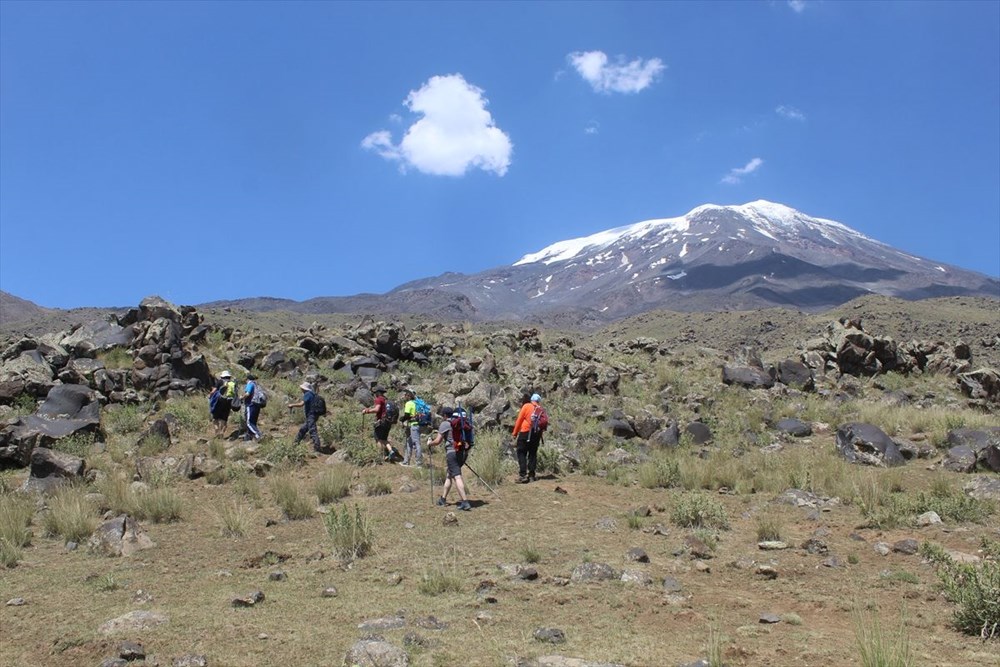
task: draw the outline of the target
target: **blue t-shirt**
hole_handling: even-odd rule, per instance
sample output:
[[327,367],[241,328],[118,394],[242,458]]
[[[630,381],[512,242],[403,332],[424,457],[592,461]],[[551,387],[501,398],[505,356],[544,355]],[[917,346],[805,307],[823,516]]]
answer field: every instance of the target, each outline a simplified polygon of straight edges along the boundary
[[305,416],[308,417],[312,414],[313,406],[313,401],[315,396],[314,392],[310,391],[306,391],[303,396],[304,410]]
[[252,381],[248,381],[245,388],[244,396],[244,400],[247,404],[251,404],[253,393],[255,389],[255,383]]

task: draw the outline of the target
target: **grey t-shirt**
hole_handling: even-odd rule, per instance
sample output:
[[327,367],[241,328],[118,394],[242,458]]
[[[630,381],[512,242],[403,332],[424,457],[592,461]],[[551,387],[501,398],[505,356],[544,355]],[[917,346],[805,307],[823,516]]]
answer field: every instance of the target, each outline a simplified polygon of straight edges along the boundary
[[446,419],[447,420],[442,421],[438,428],[438,431],[442,436],[446,451],[454,450],[454,441],[452,427],[450,421]]

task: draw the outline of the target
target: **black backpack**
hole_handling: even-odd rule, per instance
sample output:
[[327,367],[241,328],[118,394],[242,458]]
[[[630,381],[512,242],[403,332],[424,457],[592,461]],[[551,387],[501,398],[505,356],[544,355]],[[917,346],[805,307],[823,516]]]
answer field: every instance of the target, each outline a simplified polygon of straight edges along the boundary
[[322,396],[315,394],[312,401],[312,413],[314,417],[320,417],[327,414],[327,407],[325,401]]
[[395,402],[387,401],[385,407],[385,411],[381,422],[389,424],[394,424],[398,422],[399,418],[399,409]]

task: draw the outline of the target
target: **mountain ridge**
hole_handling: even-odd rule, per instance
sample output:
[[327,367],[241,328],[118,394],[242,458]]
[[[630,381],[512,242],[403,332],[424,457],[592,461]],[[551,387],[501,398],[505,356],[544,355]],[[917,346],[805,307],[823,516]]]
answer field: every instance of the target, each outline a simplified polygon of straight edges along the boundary
[[[470,274],[454,272],[410,280],[382,294],[363,293],[349,296],[318,296],[301,301],[265,296],[218,300],[196,305],[202,308],[237,308],[253,312],[278,311],[321,314],[421,315],[444,320],[497,321],[576,321],[596,324],[658,309],[684,312],[758,309],[779,306],[818,312],[869,294],[913,300],[953,296],[973,296],[1000,299],[1000,279],[903,252],[834,220],[811,216],[782,204],[758,199],[742,205],[701,204],[682,216],[646,220],[551,244],[505,265]],[[29,319],[51,311],[1,292],[2,320]]]

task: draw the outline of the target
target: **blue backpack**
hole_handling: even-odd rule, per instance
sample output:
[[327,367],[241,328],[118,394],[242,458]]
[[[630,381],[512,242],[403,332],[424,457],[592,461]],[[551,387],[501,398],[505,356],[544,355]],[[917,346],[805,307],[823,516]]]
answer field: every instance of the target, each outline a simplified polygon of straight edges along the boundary
[[415,398],[414,400],[416,412],[417,422],[419,426],[432,426],[432,418],[430,406],[421,398]]

